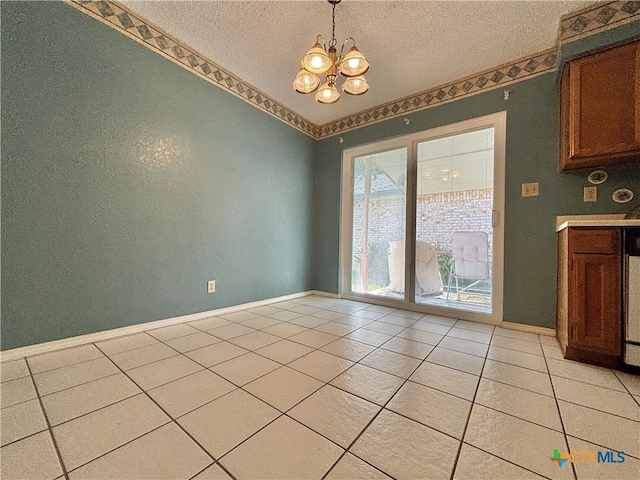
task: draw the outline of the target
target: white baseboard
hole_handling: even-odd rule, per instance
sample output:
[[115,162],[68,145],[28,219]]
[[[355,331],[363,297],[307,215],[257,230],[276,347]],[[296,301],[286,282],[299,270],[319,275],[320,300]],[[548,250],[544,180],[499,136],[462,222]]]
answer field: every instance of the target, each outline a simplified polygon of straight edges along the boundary
[[341,298],[340,295],[335,293],[322,291],[317,290],[313,290],[312,293],[314,295],[332,298]]
[[556,330],[551,328],[530,325],[511,322],[502,321],[499,326],[502,328],[520,331],[542,335],[556,337]]
[[83,335],[27,346],[0,352],[0,361],[5,362],[62,349],[89,343],[96,342],[149,330],[226,314],[234,312],[258,307],[315,294],[321,295],[325,292],[307,291],[293,294],[212,310],[154,321]]

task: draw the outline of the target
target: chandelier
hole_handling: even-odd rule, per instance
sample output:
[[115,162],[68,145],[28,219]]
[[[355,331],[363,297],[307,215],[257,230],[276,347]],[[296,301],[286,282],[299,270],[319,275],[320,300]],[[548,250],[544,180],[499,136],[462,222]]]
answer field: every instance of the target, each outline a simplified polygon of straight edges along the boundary
[[[363,75],[369,68],[369,64],[362,54],[356,47],[354,38],[350,37],[343,42],[339,57],[337,54],[335,32],[335,6],[342,0],[327,0],[332,6],[332,36],[327,49],[322,35],[317,36],[315,45],[304,55],[301,61],[302,68],[295,78],[293,86],[296,91],[303,94],[308,94],[317,90],[314,98],[319,102],[325,104],[332,104],[339,100],[340,94],[336,88],[337,73],[342,74],[346,78],[342,85],[342,90],[346,93],[352,95],[361,95],[367,92],[369,87]],[[326,72],[325,81],[318,90],[320,79],[318,75]],[[353,45],[343,57],[344,48],[351,41]]]

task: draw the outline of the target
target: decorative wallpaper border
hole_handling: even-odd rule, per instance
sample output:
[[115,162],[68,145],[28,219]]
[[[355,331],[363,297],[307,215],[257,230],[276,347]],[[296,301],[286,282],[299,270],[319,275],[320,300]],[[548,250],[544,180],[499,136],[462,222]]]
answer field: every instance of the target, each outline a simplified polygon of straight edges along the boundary
[[504,86],[537,76],[555,70],[557,66],[557,49],[553,48],[543,52],[471,76],[382,105],[345,117],[321,126],[318,133],[318,138],[323,138],[402,115],[422,110]]
[[294,112],[185,44],[117,2],[108,0],[66,0],[69,5],[111,27],[204,79],[313,138],[320,139],[335,135],[410,113],[422,110],[528,79],[557,69],[558,46],[633,21],[640,19],[640,1],[615,1],[596,4],[561,17],[556,47],[505,64],[462,79],[433,88],[318,126]]
[[580,38],[613,28],[640,18],[640,1],[611,1],[613,2],[601,3],[572,12],[566,15],[561,18],[558,36],[558,42],[563,43],[574,41]]

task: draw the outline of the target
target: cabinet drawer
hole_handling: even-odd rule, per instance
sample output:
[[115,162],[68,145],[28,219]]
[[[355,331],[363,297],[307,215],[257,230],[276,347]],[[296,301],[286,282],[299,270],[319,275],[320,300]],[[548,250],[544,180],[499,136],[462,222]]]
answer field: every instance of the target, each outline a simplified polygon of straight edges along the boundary
[[569,251],[573,253],[621,254],[620,228],[569,228]]

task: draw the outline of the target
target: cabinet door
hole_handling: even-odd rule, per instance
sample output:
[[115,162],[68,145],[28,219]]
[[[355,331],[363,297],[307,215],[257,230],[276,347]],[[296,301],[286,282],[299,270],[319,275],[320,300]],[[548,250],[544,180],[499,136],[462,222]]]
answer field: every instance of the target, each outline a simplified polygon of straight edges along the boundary
[[565,170],[569,169],[628,162],[640,160],[640,42],[635,42],[569,62],[563,77],[562,105],[563,125],[563,161],[561,168]]
[[570,344],[577,348],[607,354],[620,355],[621,343],[621,260],[619,255],[603,254],[572,254],[572,280],[570,288],[571,306],[570,312],[569,327]]

